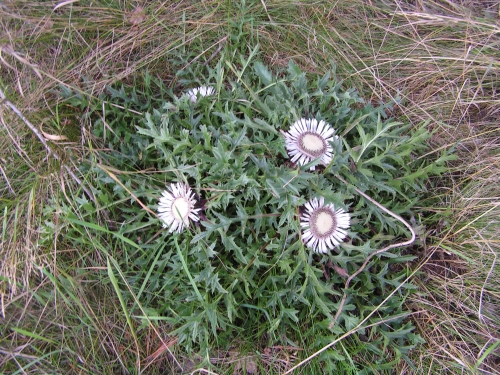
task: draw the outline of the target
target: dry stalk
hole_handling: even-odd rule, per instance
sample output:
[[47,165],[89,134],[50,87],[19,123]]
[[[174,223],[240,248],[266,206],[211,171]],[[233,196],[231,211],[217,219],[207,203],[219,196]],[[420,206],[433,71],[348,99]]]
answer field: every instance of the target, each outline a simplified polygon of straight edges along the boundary
[[[374,314],[396,293],[399,288],[396,288],[374,309],[355,327],[350,330],[328,344],[283,373],[283,375],[288,375],[312,359],[360,329],[372,327],[391,321],[395,317],[373,323],[363,327],[363,326],[368,320]],[[368,263],[374,256],[382,253],[392,248],[408,245],[414,242],[416,235],[413,229],[403,218],[389,210],[357,188],[353,186],[357,193],[358,193],[388,214],[403,223],[410,231],[412,235],[410,239],[406,241],[388,246],[371,254],[367,258],[361,267],[347,279],[345,286],[346,289],[354,277],[358,275],[365,268]],[[347,293],[345,292],[337,313],[330,327],[331,328],[337,320],[347,297]],[[414,271],[404,280],[403,284],[410,280],[420,267],[419,267]],[[347,185],[349,183],[339,176],[334,176]],[[423,311],[419,311],[409,314],[409,315],[421,313]]]
[[[413,229],[403,218],[389,210],[363,192],[357,188],[353,186],[356,192],[388,214],[398,220],[402,223],[408,228],[412,235],[410,239],[406,241],[390,245],[384,248],[378,250],[369,255],[365,260],[363,264],[358,270],[348,277],[345,284],[344,289],[345,290],[349,287],[350,283],[357,275],[363,271],[371,259],[375,256],[385,252],[393,248],[409,245],[413,243],[416,237],[415,233]],[[332,323],[331,323],[329,328],[331,329],[338,319],[341,313],[347,297],[347,291],[345,291],[343,296],[337,312]],[[337,175],[335,177],[348,186],[348,182],[341,177]]]
[[83,185],[81,181],[69,167],[69,166],[61,162],[59,155],[50,147],[45,138],[41,133],[36,126],[31,123],[13,103],[9,101],[2,90],[0,88],[0,104],[4,104],[12,110],[30,129],[37,137],[48,152],[48,156],[52,156],[55,160],[60,161],[62,166],[73,179],[83,190],[90,199],[96,204],[96,200],[92,192]]
[[[362,328],[369,328],[388,323],[389,322],[398,318],[399,317],[393,317],[386,319],[381,320],[363,327],[362,326],[391,296],[397,291],[395,290],[374,310],[362,321],[358,325],[347,332],[319,350],[296,365],[284,372],[282,375],[287,375],[291,373],[295,370],[323,352],[342,340],[346,338],[355,332],[356,332]],[[423,310],[418,310],[407,315],[415,315],[423,312]]]
[[56,160],[60,160],[57,154],[53,152],[49,145],[48,146],[46,139],[42,135],[38,129],[28,120],[25,117],[17,107],[11,102],[7,98],[0,88],[0,104],[4,104],[8,106],[30,129],[34,133],[44,146],[48,152],[49,156],[52,155]]

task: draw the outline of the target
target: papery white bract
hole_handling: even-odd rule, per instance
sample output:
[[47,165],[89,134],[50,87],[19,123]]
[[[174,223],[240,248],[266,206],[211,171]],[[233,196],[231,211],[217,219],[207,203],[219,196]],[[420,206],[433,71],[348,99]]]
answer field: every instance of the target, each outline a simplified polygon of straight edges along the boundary
[[186,95],[187,95],[192,103],[194,103],[197,101],[198,95],[201,97],[213,95],[215,93],[215,89],[213,87],[209,86],[199,86],[201,87],[191,89],[187,91]]
[[324,204],[324,198],[314,198],[305,204],[306,211],[301,217],[301,226],[303,230],[302,239],[306,246],[319,253],[325,253],[337,246],[344,240],[347,235],[347,230],[350,225],[350,216],[341,208],[335,209],[334,204]]
[[[285,137],[285,145],[292,162],[304,165],[319,157],[322,165],[328,165],[332,159],[333,149],[330,143],[333,139],[335,131],[329,124],[322,120],[318,122],[316,119],[303,119],[294,122],[288,132],[282,132]],[[314,170],[314,165],[309,169]]]
[[196,222],[199,220],[198,213],[199,209],[194,208],[196,201],[194,197],[194,194],[189,186],[182,183],[174,183],[169,186],[170,191],[166,190],[162,192],[162,197],[160,198],[158,207],[159,217],[163,222],[163,228],[169,228],[169,232],[182,232],[186,226],[189,226],[189,219]]

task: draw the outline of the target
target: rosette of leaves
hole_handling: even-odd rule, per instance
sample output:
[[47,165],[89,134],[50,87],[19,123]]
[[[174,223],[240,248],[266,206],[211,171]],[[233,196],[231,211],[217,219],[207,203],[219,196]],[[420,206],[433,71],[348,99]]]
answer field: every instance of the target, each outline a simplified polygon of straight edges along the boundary
[[[105,102],[120,104],[137,102],[141,109],[134,112],[119,110],[106,103],[115,132],[107,134],[107,151],[101,153],[100,166],[89,164],[88,169],[109,185],[108,200],[128,200],[117,212],[117,232],[139,246],[123,243],[111,253],[122,276],[122,292],[133,306],[132,314],[142,317],[143,323],[160,320],[168,322],[181,345],[206,352],[212,347],[229,343],[238,337],[267,345],[277,343],[301,347],[306,340],[311,351],[320,348],[351,329],[357,328],[342,351],[325,351],[320,358],[333,372],[347,356],[364,357],[364,371],[382,369],[401,358],[421,339],[412,332],[403,303],[406,296],[413,288],[407,279],[406,262],[413,259],[411,248],[398,248],[375,256],[344,291],[346,276],[355,273],[369,255],[388,244],[410,237],[407,227],[355,191],[360,190],[388,209],[407,218],[413,218],[413,208],[424,193],[428,176],[441,174],[450,156],[444,152],[436,161],[421,158],[430,135],[425,123],[415,127],[387,117],[393,103],[374,106],[363,101],[353,89],[344,90],[332,70],[321,77],[308,77],[292,61],[287,69],[275,75],[254,58],[256,50],[236,63],[223,59],[212,69],[191,67],[179,73],[181,84],[196,82],[215,87],[215,95],[200,98],[194,103],[149,76],[144,93],[149,97],[141,101],[135,89],[110,90]],[[330,254],[317,254],[303,246],[300,233],[301,206],[314,196],[347,210],[352,218],[348,239]],[[333,141],[334,158],[328,166],[309,171],[310,164],[300,167],[289,162],[281,130],[286,131],[293,122],[303,117],[326,121],[334,127],[339,138]],[[183,181],[198,194],[201,221],[178,235],[161,229],[160,221],[140,205],[138,200],[154,211],[161,192],[168,183]],[[94,129],[95,135],[102,135],[106,126],[100,119]],[[111,179],[109,166],[116,170]]]

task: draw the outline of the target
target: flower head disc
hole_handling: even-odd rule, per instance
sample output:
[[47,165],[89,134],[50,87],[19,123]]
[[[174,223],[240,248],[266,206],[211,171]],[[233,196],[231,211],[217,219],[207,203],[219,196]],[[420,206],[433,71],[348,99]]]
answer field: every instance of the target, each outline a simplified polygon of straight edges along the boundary
[[302,215],[300,224],[303,230],[302,238],[307,247],[312,248],[314,252],[325,253],[337,246],[344,240],[347,235],[347,230],[350,225],[350,219],[349,214],[345,212],[342,208],[336,210],[333,204],[324,204],[324,198],[319,199],[315,198],[305,204],[306,212]]
[[[321,158],[321,164],[327,165],[331,162],[332,158],[333,149],[330,143],[333,139],[334,130],[329,124],[322,120],[318,122],[316,119],[300,119],[293,124],[287,133],[283,133],[285,137],[285,145],[292,162],[297,162],[301,165],[307,164],[314,159]],[[314,170],[314,165],[309,169]]]
[[190,187],[181,183],[170,184],[169,191],[166,190],[162,192],[162,196],[159,201],[159,205],[158,210],[160,219],[163,221],[163,227],[165,228],[169,227],[169,232],[182,232],[185,227],[189,225],[189,219],[195,222],[199,220],[198,213],[199,209],[194,208],[195,203],[194,194],[191,190]]
[[187,91],[186,95],[187,95],[192,103],[196,103],[199,94],[200,97],[209,96],[213,95],[215,93],[215,89],[213,87],[207,86],[199,86],[201,87],[191,89]]
[[190,208],[189,205],[189,201],[184,197],[179,197],[174,200],[171,207],[173,215],[175,220],[180,221],[181,221],[185,224],[187,224],[187,220],[189,213]]

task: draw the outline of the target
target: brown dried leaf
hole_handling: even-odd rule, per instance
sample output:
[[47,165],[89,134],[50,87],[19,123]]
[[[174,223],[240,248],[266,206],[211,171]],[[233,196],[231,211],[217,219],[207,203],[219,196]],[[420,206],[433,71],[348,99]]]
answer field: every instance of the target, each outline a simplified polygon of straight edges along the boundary
[[334,265],[334,270],[341,276],[345,277],[349,277],[349,274],[347,270],[336,265]]
[[169,348],[176,343],[177,343],[178,339],[179,338],[175,338],[168,342],[162,342],[156,350],[156,351],[151,354],[145,359],[145,363],[147,364],[146,368],[147,367],[153,362],[161,356],[165,354],[165,352],[169,352]]
[[138,6],[131,12],[127,14],[127,21],[133,25],[136,26],[143,22],[145,20],[146,16],[145,11],[144,13],[144,8]]
[[46,139],[48,140],[55,141],[68,140],[68,137],[64,135],[54,135],[46,133],[42,131],[41,132]]
[[71,4],[80,0],[66,0],[68,1],[63,1],[59,3],[54,7],[53,11],[57,10],[57,9],[66,5]]
[[252,374],[256,373],[257,369],[257,367],[254,361],[251,360],[246,362],[246,370],[247,374]]

